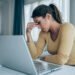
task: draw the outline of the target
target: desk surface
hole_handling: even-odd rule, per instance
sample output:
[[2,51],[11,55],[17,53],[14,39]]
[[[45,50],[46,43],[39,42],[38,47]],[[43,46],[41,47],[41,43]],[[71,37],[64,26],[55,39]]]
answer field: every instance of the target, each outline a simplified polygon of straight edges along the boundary
[[48,75],[75,75],[75,67],[69,66],[64,65],[61,70],[59,70]]
[[[75,67],[68,66],[64,65],[61,70],[59,70],[49,74],[47,75],[75,75]],[[9,69],[4,67],[0,67],[0,75],[27,75],[22,73]]]

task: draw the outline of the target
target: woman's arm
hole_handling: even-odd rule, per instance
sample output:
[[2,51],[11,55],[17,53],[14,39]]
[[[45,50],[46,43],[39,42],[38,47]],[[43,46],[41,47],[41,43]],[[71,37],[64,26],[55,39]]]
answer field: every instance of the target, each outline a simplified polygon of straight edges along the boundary
[[[31,36],[31,29],[34,27],[30,26],[32,27],[28,27],[27,30],[26,35],[27,33],[27,44],[32,57],[34,59],[41,55],[43,51],[45,44],[45,39],[42,33],[43,32],[40,32],[38,42],[37,40],[36,46],[34,43]],[[34,37],[35,37],[35,36],[34,35]]]
[[75,35],[75,28],[71,25],[67,25],[63,26],[63,28],[61,30],[61,36],[60,45],[58,51],[59,52],[55,55],[47,56],[45,57],[45,61],[46,61],[58,64],[63,64],[67,63],[68,60],[72,49],[74,39]]

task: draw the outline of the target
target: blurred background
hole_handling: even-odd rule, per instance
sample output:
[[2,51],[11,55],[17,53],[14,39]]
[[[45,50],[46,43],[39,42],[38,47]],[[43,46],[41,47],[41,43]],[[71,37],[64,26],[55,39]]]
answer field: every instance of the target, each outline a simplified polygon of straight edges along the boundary
[[[69,22],[75,25],[75,0],[0,0],[0,35],[24,35],[26,40],[26,35],[25,33],[28,21],[29,22],[34,20],[31,18],[31,16],[32,12],[35,7],[41,4],[44,4],[49,5],[50,3],[54,3],[58,8],[61,13],[63,21],[64,22]],[[38,28],[34,28],[31,33],[33,40],[33,41],[37,41],[40,30]]]

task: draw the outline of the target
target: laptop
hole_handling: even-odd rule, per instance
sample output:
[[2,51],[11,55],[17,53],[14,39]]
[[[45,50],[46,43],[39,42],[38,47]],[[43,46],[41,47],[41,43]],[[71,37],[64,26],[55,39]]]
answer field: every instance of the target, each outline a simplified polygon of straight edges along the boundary
[[25,36],[19,35],[20,36],[16,35],[15,36],[11,35],[7,36],[8,35],[2,35],[4,36],[0,36],[0,64],[2,64],[2,66],[12,69],[17,71],[22,72],[28,75],[47,75],[47,73],[53,72],[61,68],[61,66],[56,64],[46,62],[39,59],[33,60],[30,53],[26,43],[26,41],[24,37]]

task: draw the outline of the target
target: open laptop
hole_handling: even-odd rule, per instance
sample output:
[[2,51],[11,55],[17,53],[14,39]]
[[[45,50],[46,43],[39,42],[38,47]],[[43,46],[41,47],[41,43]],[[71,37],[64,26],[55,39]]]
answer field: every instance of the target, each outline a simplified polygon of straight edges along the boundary
[[24,37],[19,35],[20,36],[0,36],[0,58],[1,56],[0,61],[2,62],[0,62],[2,65],[3,66],[17,71],[22,72],[28,75],[47,75],[47,73],[53,72],[55,70],[61,69],[59,68],[62,66],[54,64],[45,62],[41,60],[35,60],[33,61],[28,48]]

